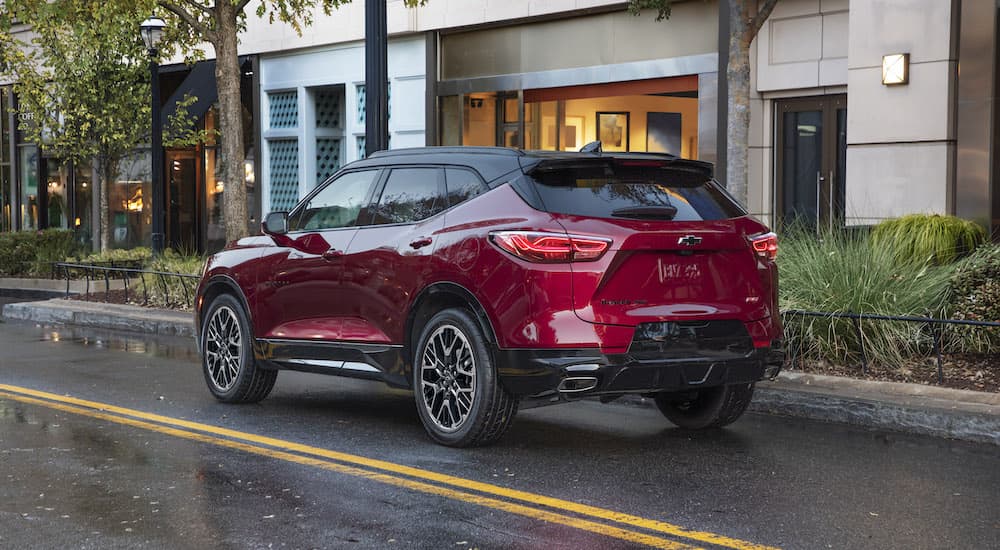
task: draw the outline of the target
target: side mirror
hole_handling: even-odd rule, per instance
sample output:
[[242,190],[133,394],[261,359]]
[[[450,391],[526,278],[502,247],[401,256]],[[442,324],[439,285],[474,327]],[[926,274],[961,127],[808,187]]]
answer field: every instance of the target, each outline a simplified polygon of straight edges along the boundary
[[274,236],[277,235],[285,235],[288,231],[288,212],[272,212],[267,214],[261,225],[262,232],[268,235]]

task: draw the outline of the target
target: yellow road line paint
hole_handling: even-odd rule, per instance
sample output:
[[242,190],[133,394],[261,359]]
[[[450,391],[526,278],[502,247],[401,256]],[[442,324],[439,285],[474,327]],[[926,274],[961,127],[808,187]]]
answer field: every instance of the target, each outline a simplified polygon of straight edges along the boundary
[[399,487],[494,509],[534,519],[562,525],[655,548],[670,550],[698,550],[696,547],[663,538],[574,517],[559,514],[497,499],[354,467],[316,458],[312,458],[277,450],[248,444],[144,421],[119,416],[66,404],[38,399],[4,392],[0,392],[0,397],[148,430],[173,436],[228,448],[303,465],[321,468],[343,474],[359,477]]
[[778,550],[775,548],[735,539],[709,532],[689,530],[677,525],[593,506],[476,481],[394,463],[296,443],[195,422],[188,421],[76,398],[15,386],[0,384],[0,390],[117,413],[169,425],[177,426],[278,448],[327,458],[347,463],[381,470],[529,503],[615,522],[688,539],[703,543],[731,548],[735,550]]

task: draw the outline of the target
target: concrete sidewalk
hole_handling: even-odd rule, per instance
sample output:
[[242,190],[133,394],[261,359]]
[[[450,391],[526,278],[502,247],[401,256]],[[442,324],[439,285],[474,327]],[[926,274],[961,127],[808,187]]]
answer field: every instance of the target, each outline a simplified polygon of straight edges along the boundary
[[[774,381],[759,383],[751,407],[753,411],[855,425],[864,427],[920,434],[1000,445],[1000,394],[949,389],[915,384],[867,381],[848,378],[807,374],[796,372],[784,372]],[[5,304],[2,313],[4,319],[49,324],[63,324],[167,335],[194,336],[193,315],[188,313],[131,306],[61,299],[52,299],[47,301]],[[619,402],[635,406],[653,407],[652,399],[628,397]]]

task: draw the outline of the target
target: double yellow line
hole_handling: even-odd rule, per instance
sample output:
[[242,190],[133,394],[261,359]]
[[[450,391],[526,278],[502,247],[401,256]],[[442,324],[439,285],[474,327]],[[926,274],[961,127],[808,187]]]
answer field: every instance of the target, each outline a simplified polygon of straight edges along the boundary
[[[691,530],[669,523],[569,501],[384,461],[219,427],[11,385],[0,384],[0,398],[13,400],[201,442],[363,478],[395,486],[570,527],[629,542],[663,549],[693,549],[698,543],[738,550],[773,550],[772,548],[708,532]],[[680,540],[666,538],[660,535],[668,535]]]

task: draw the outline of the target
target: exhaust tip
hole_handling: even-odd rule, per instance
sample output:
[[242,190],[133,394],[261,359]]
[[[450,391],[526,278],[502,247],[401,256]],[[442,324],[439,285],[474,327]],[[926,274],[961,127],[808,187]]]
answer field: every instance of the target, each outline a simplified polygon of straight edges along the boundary
[[596,377],[586,376],[584,377],[568,377],[561,380],[557,389],[562,393],[575,393],[582,392],[594,389],[598,385],[598,380]]

